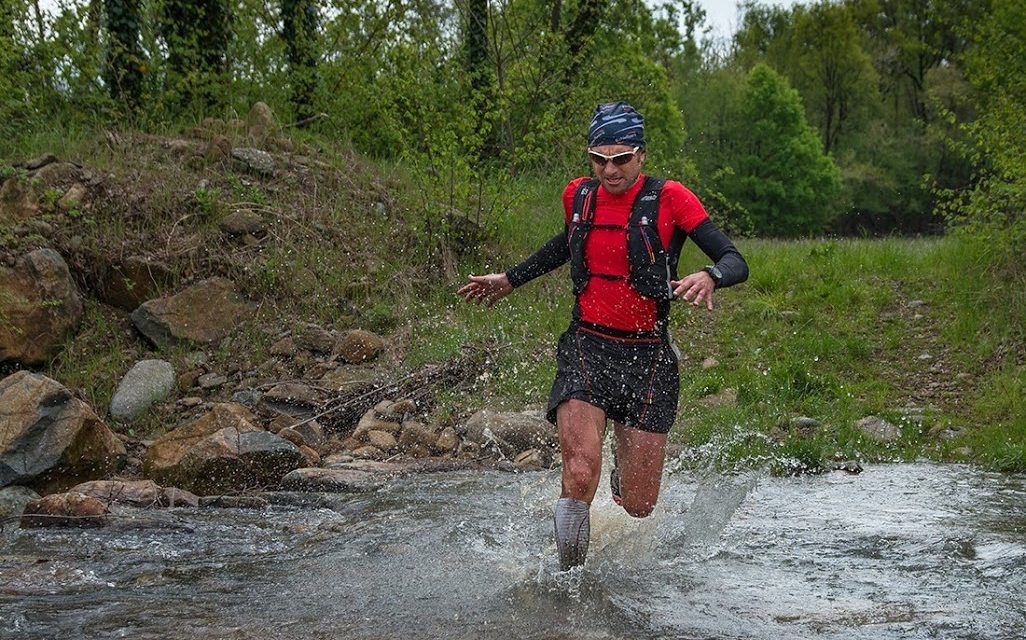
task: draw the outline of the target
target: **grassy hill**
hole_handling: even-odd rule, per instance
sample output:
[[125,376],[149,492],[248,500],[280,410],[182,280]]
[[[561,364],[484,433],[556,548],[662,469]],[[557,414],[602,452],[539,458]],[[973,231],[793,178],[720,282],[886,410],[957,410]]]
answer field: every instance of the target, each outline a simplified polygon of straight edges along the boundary
[[[210,121],[183,134],[161,136],[130,132],[104,132],[57,140],[42,135],[5,164],[50,151],[90,172],[89,194],[81,208],[64,212],[55,205],[59,194],[44,194],[46,233],[0,227],[0,243],[7,254],[45,245],[61,249],[86,289],[97,266],[129,255],[144,255],[169,265],[168,291],[211,274],[231,278],[258,309],[221,348],[209,354],[212,367],[239,371],[262,366],[275,339],[298,322],[311,321],[336,328],[366,328],[390,336],[385,364],[397,373],[452,360],[468,347],[480,349],[487,357],[471,391],[441,392],[430,407],[438,421],[455,421],[484,406],[518,409],[544,402],[554,370],[554,342],[569,320],[571,297],[566,268],[528,285],[491,310],[465,304],[453,293],[469,274],[505,269],[560,228],[560,188],[583,167],[568,168],[566,175],[516,178],[480,185],[445,185],[443,175],[423,169],[377,163],[327,141],[276,135],[257,142],[276,160],[274,176],[257,176],[217,148],[255,144],[229,123]],[[685,447],[685,458],[726,467],[771,464],[782,474],[821,467],[831,459],[904,460],[920,457],[977,463],[1002,470],[1026,470],[1026,347],[1023,339],[1024,287],[1021,277],[997,270],[985,244],[951,237],[918,239],[780,241],[737,239],[752,271],[746,284],[718,292],[713,313],[681,304],[673,310],[672,333],[683,354],[681,408],[673,438]],[[90,298],[83,327],[45,373],[77,390],[102,412],[123,372],[151,348],[136,335],[125,314]],[[899,426],[901,437],[889,445],[875,442],[855,426],[872,414]],[[224,220],[241,211],[258,216],[264,231],[247,237],[224,233]],[[691,246],[682,257],[682,272],[699,268],[708,261]],[[155,432],[172,427],[155,419],[143,428]],[[184,351],[160,355],[178,363],[188,356]]]

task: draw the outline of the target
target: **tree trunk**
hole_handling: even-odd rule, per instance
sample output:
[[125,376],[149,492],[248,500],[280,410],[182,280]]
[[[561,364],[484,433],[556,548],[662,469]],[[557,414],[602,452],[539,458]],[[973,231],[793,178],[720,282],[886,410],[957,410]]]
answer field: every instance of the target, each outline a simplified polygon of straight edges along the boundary
[[317,36],[319,25],[319,15],[316,0],[282,0],[283,31],[282,36],[285,43],[291,82],[291,100],[295,114],[295,119],[299,122],[308,122],[315,114],[314,102],[318,76],[317,69],[318,55]]
[[140,28],[141,0],[105,0],[104,5],[105,26],[108,34],[108,48],[104,75],[111,97],[116,101],[122,102],[130,110],[135,110],[140,106],[142,87],[142,59],[140,43]]

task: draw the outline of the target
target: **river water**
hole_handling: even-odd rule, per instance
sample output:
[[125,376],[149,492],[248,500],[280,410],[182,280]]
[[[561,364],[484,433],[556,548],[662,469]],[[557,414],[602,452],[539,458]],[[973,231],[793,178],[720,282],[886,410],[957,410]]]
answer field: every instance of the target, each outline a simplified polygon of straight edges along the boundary
[[92,530],[5,530],[0,536],[0,638],[264,639],[634,639],[791,639],[796,638],[897,639],[937,638],[1022,639],[1026,629],[1026,477],[992,474],[960,466],[904,464],[870,466],[859,476],[838,473],[797,479],[684,471],[666,476],[662,500],[653,517],[635,521],[611,504],[604,486],[592,510],[592,548],[586,568],[560,574],[551,537],[551,509],[558,492],[558,473],[453,472],[399,477],[376,493],[359,495],[281,494],[281,503],[262,510],[188,509],[122,511],[107,528]]

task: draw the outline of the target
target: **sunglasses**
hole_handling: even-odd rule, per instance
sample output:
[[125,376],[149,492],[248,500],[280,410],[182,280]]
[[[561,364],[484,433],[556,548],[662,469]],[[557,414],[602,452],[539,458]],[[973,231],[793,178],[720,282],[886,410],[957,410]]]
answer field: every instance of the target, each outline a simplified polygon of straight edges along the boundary
[[634,147],[633,150],[609,156],[604,154],[589,150],[588,153],[589,159],[598,166],[603,167],[610,161],[617,166],[622,166],[634,159],[640,148],[641,147]]

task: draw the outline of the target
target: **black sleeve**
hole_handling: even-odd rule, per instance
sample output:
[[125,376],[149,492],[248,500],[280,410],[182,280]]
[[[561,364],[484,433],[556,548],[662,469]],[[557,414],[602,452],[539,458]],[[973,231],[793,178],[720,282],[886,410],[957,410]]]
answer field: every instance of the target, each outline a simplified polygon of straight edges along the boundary
[[568,261],[570,256],[566,233],[566,228],[551,239],[527,259],[506,271],[507,278],[512,286],[516,288],[559,267]]
[[698,225],[689,235],[695,243],[709,258],[713,260],[722,275],[721,281],[717,284],[717,288],[726,287],[743,282],[748,278],[749,272],[747,263],[729,239],[712,220],[707,219]]

